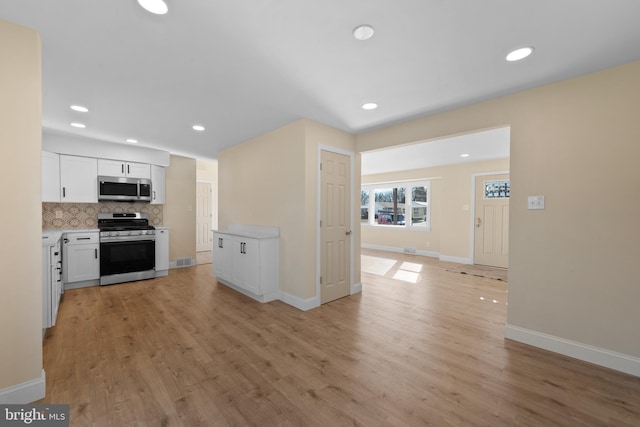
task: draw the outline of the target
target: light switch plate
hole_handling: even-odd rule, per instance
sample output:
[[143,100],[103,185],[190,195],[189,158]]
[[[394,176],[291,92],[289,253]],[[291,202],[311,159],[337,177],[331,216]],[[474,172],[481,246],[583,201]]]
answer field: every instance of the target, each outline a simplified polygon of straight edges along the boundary
[[538,196],[528,196],[528,206],[527,206],[529,210],[541,210],[545,208],[545,205],[544,196],[540,195]]

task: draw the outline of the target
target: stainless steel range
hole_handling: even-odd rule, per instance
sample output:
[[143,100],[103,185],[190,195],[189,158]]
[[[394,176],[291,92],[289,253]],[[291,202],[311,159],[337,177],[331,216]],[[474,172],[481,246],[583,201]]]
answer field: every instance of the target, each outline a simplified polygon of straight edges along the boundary
[[147,213],[98,213],[98,227],[100,231],[100,285],[105,285],[147,279],[155,277],[155,228],[149,225]]

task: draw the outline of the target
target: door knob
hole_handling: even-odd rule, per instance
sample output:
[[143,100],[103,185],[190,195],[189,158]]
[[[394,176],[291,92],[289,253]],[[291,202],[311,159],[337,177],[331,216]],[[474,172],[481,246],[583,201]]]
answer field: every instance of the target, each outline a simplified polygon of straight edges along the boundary
[[351,234],[351,230],[348,231],[344,234],[349,235]]

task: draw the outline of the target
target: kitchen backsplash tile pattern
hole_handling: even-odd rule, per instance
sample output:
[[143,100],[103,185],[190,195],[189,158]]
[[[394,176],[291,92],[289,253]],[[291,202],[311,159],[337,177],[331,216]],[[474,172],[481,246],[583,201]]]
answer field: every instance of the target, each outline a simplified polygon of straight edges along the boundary
[[46,230],[51,229],[93,229],[97,228],[97,213],[102,212],[107,213],[111,212],[122,213],[142,212],[148,213],[150,225],[159,226],[163,225],[163,206],[143,203],[101,202],[99,203],[42,203],[42,228]]

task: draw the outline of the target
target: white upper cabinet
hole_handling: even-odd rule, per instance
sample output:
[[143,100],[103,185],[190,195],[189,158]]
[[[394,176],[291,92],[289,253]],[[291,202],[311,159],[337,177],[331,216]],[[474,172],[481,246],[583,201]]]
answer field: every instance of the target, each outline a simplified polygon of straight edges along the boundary
[[151,179],[151,171],[150,164],[126,162],[116,160],[98,159],[98,175],[103,176],[123,177],[140,178]]
[[42,151],[42,202],[61,202],[60,172],[59,154],[44,151]]
[[166,200],[165,194],[165,168],[160,166],[151,165],[151,177],[152,191],[151,204],[165,204]]
[[60,201],[64,202],[87,203],[97,203],[97,178],[98,174],[97,159],[93,158],[65,155],[60,155],[60,185],[61,189],[60,196]]

